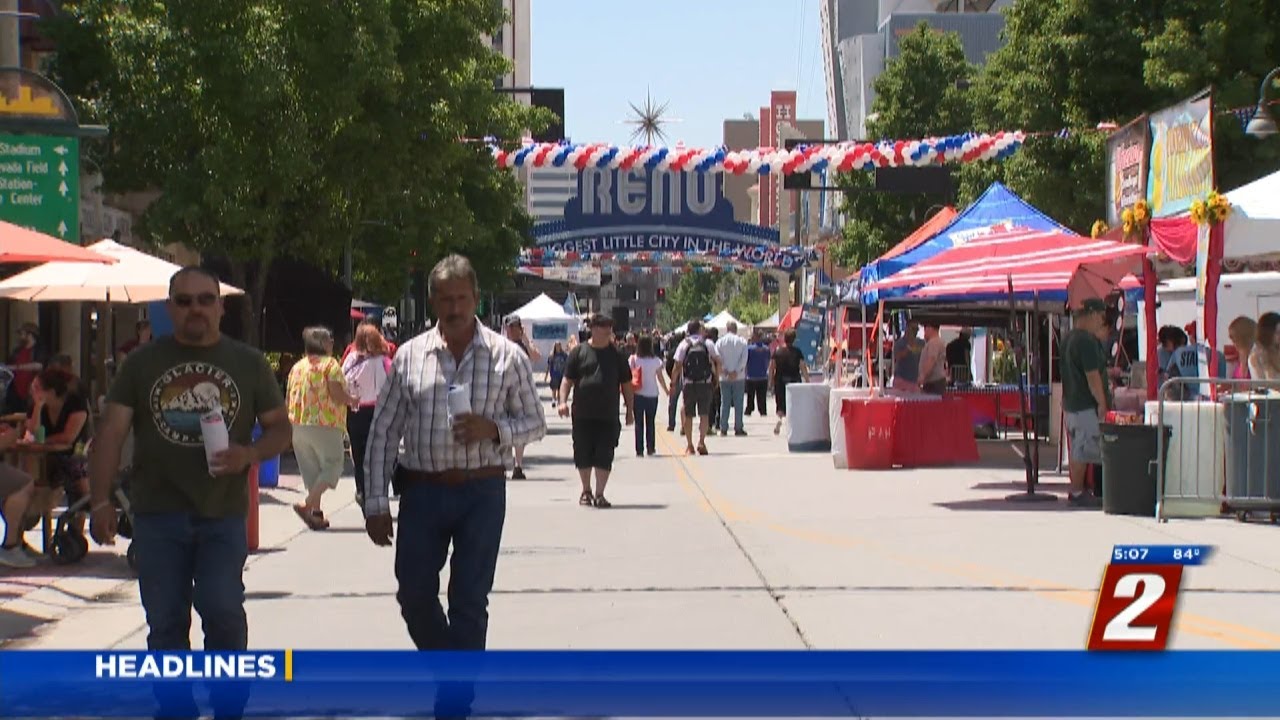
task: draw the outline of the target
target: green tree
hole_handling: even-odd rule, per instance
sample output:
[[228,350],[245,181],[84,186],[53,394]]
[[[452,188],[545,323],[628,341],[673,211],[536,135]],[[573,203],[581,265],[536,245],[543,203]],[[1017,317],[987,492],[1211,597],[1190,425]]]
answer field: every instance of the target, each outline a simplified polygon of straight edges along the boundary
[[[937,33],[923,22],[899,41],[900,52],[875,81],[876,100],[873,106],[874,119],[867,124],[869,137],[906,139],[939,135],[958,134],[972,130],[972,108],[963,86],[972,80],[977,70],[966,60],[959,36],[953,33]],[[842,231],[842,241],[833,248],[833,255],[840,266],[858,267],[871,261],[900,241],[928,217],[931,207],[945,203],[946,198],[924,195],[900,195],[874,192],[874,172],[856,172],[843,175],[839,181],[848,191],[844,199],[845,211],[850,219]]]
[[385,297],[398,295],[414,265],[425,268],[448,251],[465,251],[488,287],[505,283],[529,227],[515,179],[494,167],[485,147],[458,139],[494,135],[511,139],[548,119],[493,91],[493,79],[507,71],[505,60],[480,39],[501,26],[502,6],[487,0],[218,0],[179,0],[121,3],[111,0],[73,0],[50,29],[61,49],[50,71],[76,99],[86,117],[110,126],[112,134],[99,160],[109,191],[155,193],[139,224],[142,234],[158,243],[179,242],[232,261],[232,282],[248,290],[243,319],[248,340],[255,339],[268,268],[275,258],[298,257],[320,267],[335,267],[350,242],[363,291]]
[[739,273],[732,273],[725,276],[722,281],[720,291],[721,296],[727,296],[727,308],[732,315],[746,325],[753,325],[769,317],[777,307],[764,301],[761,273],[755,270]]
[[666,329],[675,328],[695,319],[700,320],[706,315],[714,310],[721,281],[721,276],[710,273],[684,272],[667,294],[665,303],[660,306],[658,313],[659,325]]
[[[989,59],[973,91],[977,127],[1053,132],[1065,127],[1080,130],[1068,138],[1042,137],[1030,139],[1023,149],[1007,161],[966,168],[964,192],[972,193],[994,179],[1002,179],[1016,192],[1055,219],[1084,234],[1105,211],[1105,134],[1087,131],[1103,122],[1125,123],[1138,115],[1173,104],[1212,84],[1218,108],[1253,104],[1261,78],[1280,56],[1280,7],[1265,0],[1143,0],[1118,4],[1111,0],[1021,0],[1006,10],[1005,45]],[[1280,166],[1280,147],[1246,138],[1235,119],[1219,116],[1215,125],[1215,157],[1219,186],[1228,190]]]

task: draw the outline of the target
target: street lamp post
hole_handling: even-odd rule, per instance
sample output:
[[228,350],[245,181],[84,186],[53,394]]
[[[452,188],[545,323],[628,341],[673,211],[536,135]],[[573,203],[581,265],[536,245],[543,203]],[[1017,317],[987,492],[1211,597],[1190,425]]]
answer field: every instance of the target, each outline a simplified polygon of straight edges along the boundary
[[1278,134],[1277,126],[1267,107],[1267,91],[1272,82],[1280,72],[1280,66],[1271,70],[1266,76],[1262,82],[1259,93],[1259,99],[1252,118],[1246,128],[1246,134],[1256,138],[1263,138]]

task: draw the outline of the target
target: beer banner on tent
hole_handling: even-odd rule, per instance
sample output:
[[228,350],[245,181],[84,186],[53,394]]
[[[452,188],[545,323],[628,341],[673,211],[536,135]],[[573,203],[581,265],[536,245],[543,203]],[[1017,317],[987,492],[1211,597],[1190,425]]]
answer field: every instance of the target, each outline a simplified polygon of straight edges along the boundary
[[1122,223],[1121,215],[1124,209],[1131,207],[1138,201],[1146,198],[1149,130],[1149,121],[1145,114],[1108,137],[1106,151],[1107,162],[1106,175],[1107,210],[1106,221],[1109,226],[1116,227]]
[[595,266],[587,265],[571,267],[535,267],[523,266],[519,268],[519,272],[540,277],[547,280],[565,282],[576,285],[585,286],[601,286],[601,269]]
[[1214,188],[1212,145],[1212,95],[1208,90],[1194,98],[1151,115],[1149,121],[1151,145],[1147,189],[1153,217],[1160,218],[1178,215],[1189,211],[1193,201],[1207,196]]
[[536,248],[553,255],[571,255],[585,260],[640,253],[667,253],[731,259],[742,264],[791,272],[805,267],[811,253],[806,249],[781,247],[778,230],[736,221],[732,205],[724,194],[724,175],[717,173],[685,173],[637,168],[621,170],[586,168],[579,174],[577,194],[566,202],[564,219],[534,224]]

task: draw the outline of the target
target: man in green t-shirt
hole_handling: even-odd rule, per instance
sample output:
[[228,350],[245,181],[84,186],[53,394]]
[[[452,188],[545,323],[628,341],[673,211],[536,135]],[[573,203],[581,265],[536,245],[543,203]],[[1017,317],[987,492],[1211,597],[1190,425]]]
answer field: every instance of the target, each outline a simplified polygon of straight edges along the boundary
[[1105,323],[1106,305],[1101,299],[1091,298],[1083,301],[1073,316],[1073,328],[1065,337],[1062,344],[1062,356],[1063,410],[1070,446],[1070,491],[1067,501],[1079,505],[1097,505],[1098,499],[1086,486],[1089,465],[1101,464],[1101,440],[1100,425],[1110,405],[1110,396],[1107,383],[1105,350],[1097,337]]
[[[203,620],[205,650],[245,650],[248,642],[242,575],[247,555],[248,470],[255,463],[283,452],[289,445],[291,430],[280,389],[262,352],[219,334],[223,308],[218,277],[199,267],[185,267],[171,277],[167,304],[175,335],[155,340],[128,354],[110,390],[90,459],[92,536],[99,544],[114,544],[117,516],[108,499],[120,464],[122,445],[132,431],[135,447],[129,494],[134,512],[133,537],[141,598],[149,627],[148,646],[151,650],[189,650],[192,604]],[[226,449],[206,458],[202,424],[220,415],[229,441]],[[261,439],[250,444],[255,422],[262,427]]]

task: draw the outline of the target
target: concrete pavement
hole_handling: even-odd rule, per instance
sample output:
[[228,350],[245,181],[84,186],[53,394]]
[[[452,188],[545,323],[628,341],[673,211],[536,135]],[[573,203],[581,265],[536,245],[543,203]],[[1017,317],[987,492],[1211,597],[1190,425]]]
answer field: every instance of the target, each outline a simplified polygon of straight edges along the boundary
[[[549,415],[551,434],[527,453],[527,481],[510,481],[504,544],[491,606],[490,648],[1083,648],[1103,567],[1114,544],[1187,543],[1215,545],[1219,552],[1208,565],[1187,570],[1172,645],[1179,648],[1280,649],[1280,527],[1223,520],[1174,520],[1167,524],[1068,508],[1065,503],[1014,504],[1002,498],[1020,488],[1021,468],[1007,443],[984,443],[982,463],[975,467],[875,472],[835,470],[828,455],[788,454],[784,438],[771,435],[772,420],[748,419],[749,438],[712,438],[710,457],[682,457],[683,442],[660,430],[658,458],[634,458],[630,428],[625,428],[608,494],[615,508],[600,510],[578,507],[567,422]],[[263,491],[262,551],[251,557],[246,573],[252,646],[268,648],[410,648],[394,598],[393,553],[367,541],[349,480],[326,500],[333,527],[327,532],[307,532],[288,507],[300,497],[298,477],[285,475],[281,488]],[[127,581],[122,559],[96,548],[78,572],[19,597],[0,596],[0,635],[15,647],[145,648],[145,628],[135,585]],[[1064,495],[1066,478],[1048,477],[1044,490]]]

